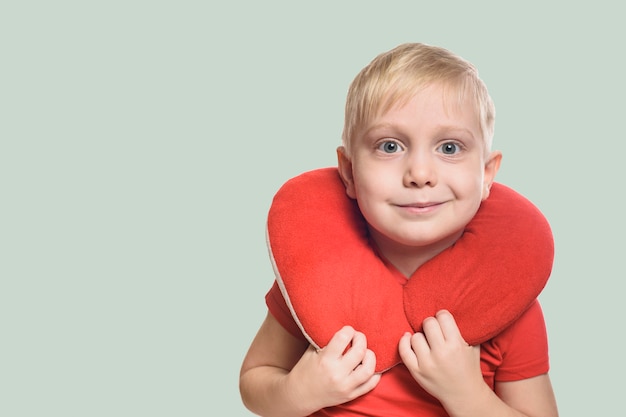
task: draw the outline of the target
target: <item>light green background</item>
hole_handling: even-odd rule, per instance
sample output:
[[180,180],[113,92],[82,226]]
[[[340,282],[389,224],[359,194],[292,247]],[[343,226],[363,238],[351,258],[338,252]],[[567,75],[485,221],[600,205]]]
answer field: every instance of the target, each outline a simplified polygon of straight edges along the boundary
[[265,313],[263,297],[273,278],[265,244],[264,219],[273,194],[285,180],[306,170],[333,165],[342,126],[343,101],[350,79],[377,54],[407,40],[444,46],[474,62],[490,89],[498,109],[495,144],[505,155],[499,179],[533,200],[552,223],[556,244],[555,272],[541,297],[550,334],[553,380],[562,416],[618,415],[623,408],[623,302],[624,168],[624,27],[621,12],[609,3],[534,2],[383,2],[226,2],[129,0],[103,2],[4,2],[0,9],[0,416],[246,416],[237,388],[240,362]]

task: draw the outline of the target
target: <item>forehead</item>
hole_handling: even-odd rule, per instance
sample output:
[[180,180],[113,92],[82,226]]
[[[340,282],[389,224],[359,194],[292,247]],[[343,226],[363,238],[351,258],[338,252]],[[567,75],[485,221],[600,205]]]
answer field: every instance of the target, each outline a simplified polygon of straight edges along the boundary
[[366,129],[378,120],[387,117],[391,111],[397,115],[400,109],[406,110],[403,116],[410,116],[411,108],[406,108],[410,103],[412,107],[418,106],[413,110],[436,117],[440,120],[445,119],[449,122],[455,122],[477,131],[479,136],[481,135],[480,108],[477,98],[465,87],[443,83],[431,83],[415,89],[393,91],[381,100],[377,109],[371,113],[369,120],[365,120],[362,127]]

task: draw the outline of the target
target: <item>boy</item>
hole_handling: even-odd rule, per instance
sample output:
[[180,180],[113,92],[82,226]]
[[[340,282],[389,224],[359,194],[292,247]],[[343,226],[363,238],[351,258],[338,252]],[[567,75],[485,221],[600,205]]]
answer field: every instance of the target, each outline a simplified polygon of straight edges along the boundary
[[[494,119],[493,105],[485,87],[472,65],[443,49],[420,44],[405,44],[379,56],[355,78],[348,93],[343,144],[338,150],[339,171],[349,197],[355,199],[366,221],[371,242],[380,257],[408,278],[423,264],[454,244],[487,197],[501,162],[501,152],[490,151]],[[422,333],[406,334],[397,341],[402,363],[381,374],[375,372],[376,357],[368,348],[366,335],[348,326],[341,328],[323,349],[315,351],[304,337],[298,337],[294,326],[285,327],[276,318],[286,307],[268,302],[270,311],[251,346],[242,366],[240,384],[243,401],[254,413],[269,416],[346,415],[397,416],[556,416],[557,410],[548,374],[547,340],[541,310],[537,302],[505,331],[479,346],[469,346],[463,339],[452,315],[444,310],[424,320]]]

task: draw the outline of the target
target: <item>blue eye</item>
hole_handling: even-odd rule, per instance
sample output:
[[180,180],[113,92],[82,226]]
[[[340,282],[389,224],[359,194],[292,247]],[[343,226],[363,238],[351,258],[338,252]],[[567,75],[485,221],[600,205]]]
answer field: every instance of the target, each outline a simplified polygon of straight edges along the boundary
[[439,147],[439,149],[443,154],[448,155],[453,155],[457,153],[461,150],[459,145],[453,142],[446,142]]
[[378,149],[386,153],[393,153],[398,152],[402,150],[402,148],[397,142],[391,141],[385,141],[378,146]]

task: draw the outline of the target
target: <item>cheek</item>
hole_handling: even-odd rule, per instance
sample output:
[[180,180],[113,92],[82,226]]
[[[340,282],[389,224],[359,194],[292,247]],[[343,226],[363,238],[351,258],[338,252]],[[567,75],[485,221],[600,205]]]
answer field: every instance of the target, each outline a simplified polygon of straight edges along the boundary
[[382,172],[371,169],[356,169],[354,172],[354,181],[357,198],[360,200],[381,198],[385,192],[390,186],[388,177]]
[[483,191],[484,179],[484,169],[480,164],[474,163],[469,166],[467,166],[457,172],[455,172],[451,180],[455,182],[460,190],[467,196],[472,196],[476,197],[481,195]]

